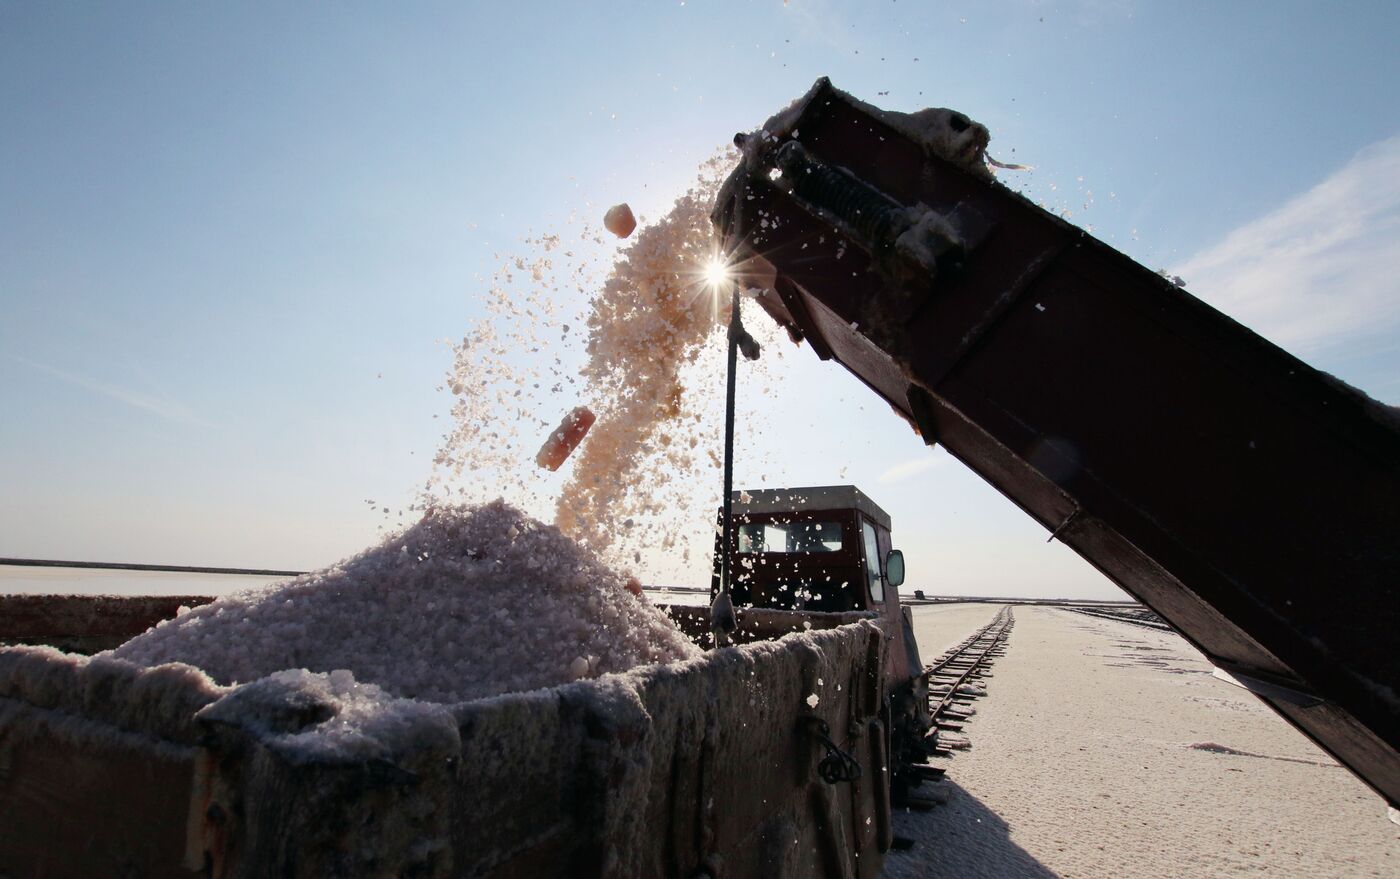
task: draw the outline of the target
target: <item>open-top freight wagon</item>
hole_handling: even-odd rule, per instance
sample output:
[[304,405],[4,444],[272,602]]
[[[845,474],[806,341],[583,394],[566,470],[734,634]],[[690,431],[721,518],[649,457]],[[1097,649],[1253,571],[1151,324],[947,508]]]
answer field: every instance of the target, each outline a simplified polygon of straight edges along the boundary
[[32,647],[0,648],[0,846],[7,875],[34,877],[492,876],[521,877],[875,876],[891,837],[883,679],[887,638],[871,615],[756,610],[741,611],[736,648],[708,652],[701,658],[547,689],[449,705],[427,705],[346,737],[323,706],[296,688],[261,685],[218,687],[180,665],[142,669],[123,662]]
[[[740,503],[744,599],[732,640],[740,646],[679,662],[547,689],[452,704],[417,703],[349,724],[338,701],[276,679],[222,688],[185,666],[138,667],[106,656],[86,657],[33,646],[0,650],[0,853],[24,876],[473,876],[518,877],[875,876],[892,839],[890,785],[909,786],[909,769],[892,766],[895,757],[918,751],[904,739],[927,732],[914,696],[926,693],[908,615],[899,604],[900,554],[890,548],[889,516],[852,486],[760,492]],[[199,599],[40,597],[0,597],[0,639],[94,650],[112,647]],[[712,644],[708,609],[673,606],[670,615],[697,643]]]

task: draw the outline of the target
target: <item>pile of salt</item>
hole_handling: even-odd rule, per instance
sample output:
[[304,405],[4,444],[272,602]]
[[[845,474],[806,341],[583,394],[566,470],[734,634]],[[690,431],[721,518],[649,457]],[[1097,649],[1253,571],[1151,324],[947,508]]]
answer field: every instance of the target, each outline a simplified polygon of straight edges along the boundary
[[181,661],[199,667],[218,683],[250,682],[289,668],[331,673],[344,670],[396,697],[452,702],[550,686],[647,664],[693,658],[700,653],[663,612],[629,590],[626,576],[606,568],[594,555],[554,528],[532,520],[500,500],[477,507],[442,507],[429,511],[419,523],[345,562],[263,589],[224,598],[163,623],[112,651],[116,657],[144,665]]

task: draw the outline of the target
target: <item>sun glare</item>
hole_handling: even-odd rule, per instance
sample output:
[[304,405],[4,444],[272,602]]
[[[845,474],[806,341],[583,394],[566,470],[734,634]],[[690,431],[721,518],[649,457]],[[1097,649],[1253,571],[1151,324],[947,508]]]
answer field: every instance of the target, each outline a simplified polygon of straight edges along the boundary
[[710,259],[704,268],[705,280],[716,292],[720,291],[730,280],[728,268],[720,258],[715,257]]

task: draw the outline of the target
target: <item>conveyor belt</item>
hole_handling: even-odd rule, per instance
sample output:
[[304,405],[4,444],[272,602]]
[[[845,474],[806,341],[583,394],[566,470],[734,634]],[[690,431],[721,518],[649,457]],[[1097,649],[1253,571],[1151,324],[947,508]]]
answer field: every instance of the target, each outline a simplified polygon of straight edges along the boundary
[[[878,112],[822,81],[763,138],[745,140],[748,156],[721,192],[713,215],[732,259],[767,291],[759,299],[765,310],[824,359],[838,360],[912,424],[929,444],[938,442],[1096,567],[1170,623],[1220,668],[1254,685],[1256,694],[1397,806],[1400,796],[1400,414],[1303,363],[1122,254],[993,181],[974,177],[940,160],[887,124]],[[934,214],[919,270],[892,238],[909,229],[908,209]]]

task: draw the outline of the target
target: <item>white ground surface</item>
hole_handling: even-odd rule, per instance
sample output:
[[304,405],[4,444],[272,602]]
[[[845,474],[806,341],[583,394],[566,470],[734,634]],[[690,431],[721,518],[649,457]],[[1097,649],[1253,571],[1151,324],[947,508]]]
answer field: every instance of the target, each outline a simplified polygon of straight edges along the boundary
[[[895,832],[918,841],[913,851],[887,856],[885,877],[1216,877],[1221,876],[1400,877],[1400,828],[1388,821],[1382,800],[1246,692],[1211,677],[1209,664],[1176,635],[1044,607],[1017,607],[1008,652],[996,662],[986,697],[966,730],[973,747],[948,761],[948,779],[938,785],[948,802],[930,812],[898,814]],[[991,618],[997,608],[988,604],[916,608],[916,631],[926,662]],[[1201,745],[1223,746],[1250,756],[1205,749]]]
[[259,576],[66,568],[49,568],[0,565],[0,594],[138,595],[149,596],[222,596],[271,584],[287,578],[276,576]]
[[983,603],[958,603],[945,605],[917,606],[912,608],[916,640],[919,646],[921,659],[927,665],[939,657],[946,649],[959,643],[976,630],[990,623],[1002,605]]

